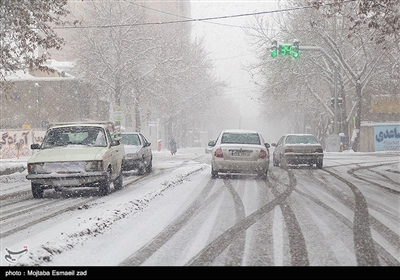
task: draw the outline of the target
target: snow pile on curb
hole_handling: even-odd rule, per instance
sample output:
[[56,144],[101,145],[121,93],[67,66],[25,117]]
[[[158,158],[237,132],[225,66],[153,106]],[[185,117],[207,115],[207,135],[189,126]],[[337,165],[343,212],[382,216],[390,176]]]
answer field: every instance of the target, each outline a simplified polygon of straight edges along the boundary
[[[164,181],[158,189],[150,192],[138,199],[131,200],[115,205],[112,204],[105,209],[104,208],[105,203],[94,203],[90,205],[85,205],[80,209],[91,209],[80,217],[78,222],[74,222],[78,224],[74,227],[75,231],[67,232],[61,232],[61,236],[56,237],[42,245],[29,250],[28,254],[22,256],[15,265],[18,266],[35,266],[46,265],[52,261],[52,256],[71,249],[78,245],[82,245],[89,239],[101,234],[112,226],[116,222],[140,211],[147,207],[150,201],[163,194],[163,192],[184,182],[191,175],[208,167],[209,165],[206,164],[188,171],[183,174],[176,175],[174,179],[170,181]],[[60,228],[67,229],[71,229],[71,220],[65,222]],[[93,212],[96,213],[94,217]]]

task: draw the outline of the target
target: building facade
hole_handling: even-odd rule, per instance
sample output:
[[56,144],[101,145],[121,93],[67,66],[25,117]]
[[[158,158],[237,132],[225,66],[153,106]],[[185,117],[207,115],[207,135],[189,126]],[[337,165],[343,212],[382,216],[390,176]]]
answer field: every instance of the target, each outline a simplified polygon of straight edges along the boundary
[[[125,129],[135,130],[137,117],[132,104],[123,104],[117,108],[107,98],[102,98],[93,90],[91,85],[84,82],[75,68],[77,61],[75,56],[77,47],[73,38],[77,36],[78,29],[57,27],[56,30],[60,37],[64,38],[66,42],[62,50],[49,50],[52,60],[48,61],[48,66],[56,71],[52,73],[45,73],[37,71],[24,73],[18,73],[12,77],[6,77],[11,82],[10,89],[6,96],[2,93],[2,108],[0,123],[0,130],[17,129],[24,127],[29,127],[37,130],[44,129],[47,124],[52,122],[90,120],[108,120],[119,121]],[[190,0],[166,0],[162,1],[130,1],[131,5],[138,7],[144,12],[143,22],[152,23],[180,21],[190,18]],[[151,104],[143,104],[140,109],[141,127],[141,132],[148,137],[151,142],[155,144],[159,138],[164,138],[163,116],[155,112],[151,112],[152,108]],[[96,1],[68,1],[68,9],[71,13],[66,20],[72,22],[77,19],[81,21],[80,25],[84,26],[89,13]],[[189,41],[190,39],[190,23],[179,24]],[[44,50],[38,50],[39,56]],[[130,102],[129,98],[123,102]]]

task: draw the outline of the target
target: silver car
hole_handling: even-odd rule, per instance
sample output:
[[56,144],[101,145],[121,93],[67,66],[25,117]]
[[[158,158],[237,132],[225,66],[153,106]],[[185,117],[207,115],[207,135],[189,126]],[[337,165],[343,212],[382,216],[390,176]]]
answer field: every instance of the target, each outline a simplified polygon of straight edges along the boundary
[[264,142],[262,135],[256,131],[252,130],[246,130],[235,129],[231,130],[226,130],[222,131],[215,142],[208,144],[213,146],[211,164],[211,172],[212,178],[216,178],[219,173],[232,174],[240,174],[244,173],[253,174],[257,174],[261,177],[266,178],[269,166],[269,144]]
[[273,165],[275,166],[291,164],[297,165],[302,164],[307,164],[310,166],[316,164],[317,168],[322,168],[323,164],[323,155],[324,157],[323,149],[321,145],[313,134],[286,134],[281,137],[277,143],[270,144],[276,148],[273,152]]
[[138,174],[141,175],[147,172],[151,172],[152,168],[152,156],[151,143],[147,141],[144,135],[138,132],[122,132],[121,135],[121,141],[124,145],[125,157],[123,164],[123,170],[128,171],[136,169],[138,170]]

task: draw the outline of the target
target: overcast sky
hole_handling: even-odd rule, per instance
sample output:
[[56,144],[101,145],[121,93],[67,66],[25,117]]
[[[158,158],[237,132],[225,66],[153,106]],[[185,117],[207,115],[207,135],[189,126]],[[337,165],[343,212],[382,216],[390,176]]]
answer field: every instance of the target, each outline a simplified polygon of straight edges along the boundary
[[[260,107],[259,103],[253,100],[258,97],[255,90],[257,88],[251,80],[250,75],[243,69],[243,65],[246,65],[255,58],[250,49],[250,46],[242,28],[247,26],[254,20],[253,16],[245,16],[241,17],[228,18],[206,21],[198,21],[193,24],[193,36],[199,38],[204,38],[205,46],[207,50],[210,54],[210,58],[216,67],[216,73],[218,77],[227,82],[229,87],[226,92],[227,98],[234,100],[239,105],[241,114],[241,128],[247,127],[253,129],[257,128],[248,127],[250,122],[254,124],[254,116]],[[208,0],[191,0],[191,16],[196,19],[203,18],[220,17],[268,11],[277,9],[279,0],[263,0],[259,1],[239,0],[212,1]]]

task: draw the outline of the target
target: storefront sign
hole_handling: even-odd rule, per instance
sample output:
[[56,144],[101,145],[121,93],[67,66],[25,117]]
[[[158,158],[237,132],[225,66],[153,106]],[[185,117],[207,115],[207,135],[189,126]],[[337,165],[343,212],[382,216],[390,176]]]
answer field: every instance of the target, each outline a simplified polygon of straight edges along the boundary
[[374,128],[375,151],[400,151],[400,125],[375,125]]

